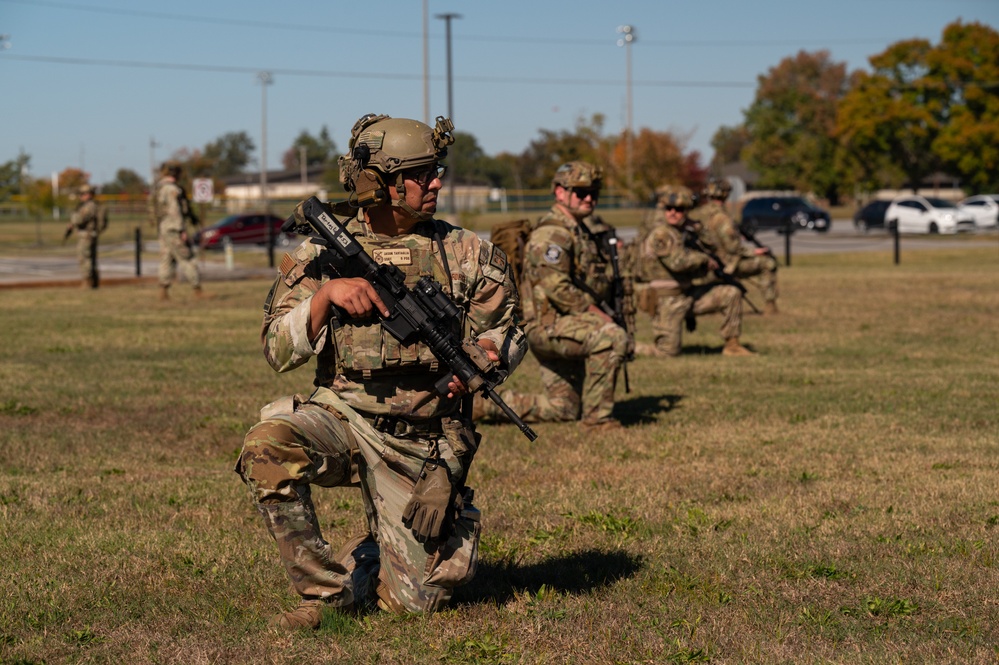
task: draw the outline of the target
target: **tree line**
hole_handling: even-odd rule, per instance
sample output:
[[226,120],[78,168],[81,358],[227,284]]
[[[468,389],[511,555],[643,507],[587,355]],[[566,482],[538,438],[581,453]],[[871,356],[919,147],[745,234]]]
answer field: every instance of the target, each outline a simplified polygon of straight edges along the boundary
[[[638,203],[649,199],[658,185],[671,181],[698,189],[727,163],[742,162],[758,175],[757,188],[799,189],[836,203],[845,195],[885,188],[919,187],[929,176],[944,171],[969,192],[999,191],[999,31],[976,22],[965,24],[958,20],[946,26],[938,45],[923,39],[904,40],[869,58],[871,69],[848,72],[845,63],[832,61],[828,51],[802,52],[786,58],[760,76],[754,98],[738,125],[720,127],[710,140],[715,155],[706,167],[698,150],[687,150],[688,136],[642,127],[633,134],[604,132],[605,116],[578,117],[572,130],[541,130],[522,152],[487,155],[473,134],[458,131],[446,162],[457,183],[521,190],[546,189],[557,166],[577,158],[604,165],[606,184]],[[254,162],[255,143],[246,131],[226,133],[201,148],[178,150],[169,158],[184,165],[186,177],[211,177],[219,188],[225,178],[244,173]],[[324,125],[316,136],[303,129],[282,155],[282,166],[289,171],[321,167],[323,186],[338,192],[337,145]],[[0,166],[0,201],[22,192],[39,206],[54,201],[50,181],[25,178],[30,156],[23,154]],[[142,195],[150,184],[132,169],[119,169],[114,180],[101,186],[102,193]],[[89,181],[89,175],[71,167],[59,175],[59,189],[65,191]]]

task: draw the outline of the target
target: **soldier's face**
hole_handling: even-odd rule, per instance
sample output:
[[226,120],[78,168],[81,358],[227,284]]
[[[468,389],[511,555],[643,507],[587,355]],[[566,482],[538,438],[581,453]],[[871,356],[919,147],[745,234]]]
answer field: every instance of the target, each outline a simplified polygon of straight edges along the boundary
[[[421,172],[407,173],[403,175],[403,182],[405,186],[405,200],[407,204],[417,211],[432,214],[436,212],[437,208],[438,194],[442,187],[442,181],[436,176],[436,172],[427,177],[428,173]],[[394,188],[389,188],[394,192]]]
[[578,219],[585,217],[594,211],[599,195],[599,189],[595,188],[567,188],[560,186],[556,186],[556,201],[565,207],[572,215]]
[[664,215],[667,223],[673,226],[681,226],[685,220],[686,214],[686,209],[681,207],[669,206],[664,207]]

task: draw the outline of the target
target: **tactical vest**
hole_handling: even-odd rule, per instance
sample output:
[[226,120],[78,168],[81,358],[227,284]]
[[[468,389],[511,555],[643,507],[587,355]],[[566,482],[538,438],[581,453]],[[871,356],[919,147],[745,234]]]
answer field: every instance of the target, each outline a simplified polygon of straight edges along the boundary
[[[419,342],[404,346],[383,328],[376,316],[364,321],[353,319],[343,322],[331,320],[328,333],[330,337],[317,359],[317,385],[328,385],[338,373],[352,379],[369,378],[374,374],[398,374],[437,372],[440,363],[427,346]],[[406,286],[413,288],[421,277],[428,276],[437,281],[458,306],[463,315],[450,323],[453,332],[462,336],[465,329],[468,298],[465,292],[452,293],[454,286],[446,272],[440,256],[440,245],[432,238],[419,235],[409,235],[403,240],[385,237],[367,237],[356,233],[356,239],[376,262],[393,264],[404,273]],[[450,242],[443,241],[448,267],[453,271],[459,265]]]

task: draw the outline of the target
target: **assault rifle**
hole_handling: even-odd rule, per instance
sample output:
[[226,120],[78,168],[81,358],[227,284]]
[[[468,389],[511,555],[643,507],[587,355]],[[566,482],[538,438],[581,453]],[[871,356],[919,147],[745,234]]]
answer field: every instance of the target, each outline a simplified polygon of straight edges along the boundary
[[[626,291],[623,278],[620,271],[619,255],[617,249],[619,241],[615,235],[611,235],[605,240],[610,256],[613,275],[612,303],[609,308],[604,302],[600,305],[614,321],[625,330],[629,337],[634,334],[634,330],[629,330],[625,307]],[[630,393],[630,386],[627,365],[630,358],[626,356],[622,364],[623,376],[626,393]]]
[[746,287],[734,276],[724,271],[723,267],[725,264],[708,246],[703,243],[696,233],[685,230],[683,234],[684,238],[684,244],[690,248],[705,254],[719,266],[713,270],[713,274],[722,282],[729,285],[734,286],[740,291],[742,298],[756,314],[762,314],[761,310],[748,298]]
[[[309,234],[310,228],[319,234],[321,241],[312,241],[325,246],[332,255],[331,264],[338,274],[344,277],[362,277],[370,282],[390,313],[387,318],[379,314],[383,328],[405,346],[421,340],[443,364],[473,392],[480,392],[496,404],[530,441],[537,440],[537,434],[498,395],[495,388],[503,377],[482,348],[469,340],[462,340],[450,330],[454,322],[462,314],[437,282],[424,275],[412,290],[406,286],[404,273],[395,265],[376,263],[328,206],[313,195],[302,205],[302,212],[309,226],[302,225],[292,216],[282,225],[282,231]],[[447,385],[452,380],[449,373],[434,385],[439,393],[445,395],[450,392]]]
[[766,250],[766,255],[773,257],[774,255],[772,249],[768,246],[764,245],[757,239],[755,235],[746,225],[738,227],[740,232],[743,237],[757,247]]

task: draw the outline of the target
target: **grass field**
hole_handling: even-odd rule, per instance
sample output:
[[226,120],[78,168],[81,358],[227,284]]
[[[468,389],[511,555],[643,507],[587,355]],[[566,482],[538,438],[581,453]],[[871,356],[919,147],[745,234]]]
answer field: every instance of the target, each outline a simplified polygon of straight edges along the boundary
[[[258,339],[265,281],[213,283],[214,301],[196,301],[182,288],[173,302],[159,303],[153,286],[2,291],[0,386],[0,662],[5,663],[939,663],[995,663],[999,657],[999,472],[999,254],[991,247],[910,252],[899,267],[883,253],[799,256],[781,275],[782,313],[775,317],[746,316],[743,340],[761,353],[757,358],[721,358],[716,318],[703,318],[679,359],[643,359],[630,366],[631,394],[618,390],[625,435],[581,437],[574,425],[538,425],[540,439],[530,445],[513,426],[482,426],[486,438],[470,476],[485,524],[479,573],[445,612],[421,617],[328,615],[319,631],[280,637],[265,630],[266,617],[294,603],[275,549],[231,466],[259,407],[280,395],[310,390],[311,371],[275,375],[262,359]],[[316,488],[320,519],[334,548],[363,528],[363,509],[356,491]],[[539,389],[535,365],[528,361],[512,382],[523,389]],[[648,320],[641,319],[640,340],[648,341]]]

